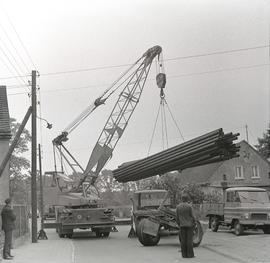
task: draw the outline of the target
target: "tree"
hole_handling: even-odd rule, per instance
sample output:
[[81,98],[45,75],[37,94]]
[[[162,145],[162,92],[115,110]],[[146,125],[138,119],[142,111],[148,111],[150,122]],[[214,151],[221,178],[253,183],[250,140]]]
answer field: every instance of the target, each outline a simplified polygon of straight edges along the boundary
[[[21,135],[10,159],[10,174],[11,172],[10,181],[10,195],[14,200],[15,203],[28,203],[28,195],[30,188],[30,178],[29,174],[30,164],[29,160],[22,155],[29,150],[28,145],[31,140],[30,132],[26,129],[24,129]],[[20,125],[14,118],[10,118],[10,124],[11,128],[12,138],[13,139]]]
[[114,178],[111,170],[104,169],[98,177],[96,184],[99,191],[104,192],[109,192],[120,191],[123,189],[123,185],[117,182]]
[[256,147],[256,148],[262,156],[264,156],[267,160],[270,156],[270,125],[269,127],[265,133],[263,133],[263,137],[262,138],[258,138],[258,144],[254,146]]

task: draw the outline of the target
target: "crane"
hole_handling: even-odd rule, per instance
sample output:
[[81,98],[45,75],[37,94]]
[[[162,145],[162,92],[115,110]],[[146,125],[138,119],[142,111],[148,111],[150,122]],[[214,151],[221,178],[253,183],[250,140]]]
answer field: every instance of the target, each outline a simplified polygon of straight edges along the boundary
[[[61,171],[63,174],[63,161],[65,161],[75,174],[77,174],[76,165],[80,170],[82,175],[79,181],[72,187],[71,192],[81,192],[86,193],[88,188],[94,185],[99,174],[107,162],[111,157],[113,152],[127,125],[140,99],[147,78],[153,61],[156,56],[158,60],[159,71],[163,71],[163,67],[161,59],[162,48],[159,46],[154,46],[149,49],[134,63],[108,88],[76,118],[53,140],[55,168],[55,173],[57,173],[56,159],[55,154],[57,150],[60,155],[61,165]],[[122,89],[116,102],[93,149],[88,162],[84,169],[64,144],[68,139],[68,135],[74,130],[94,111],[101,105],[105,104],[106,100],[115,92],[122,87]],[[158,75],[157,81],[158,85],[162,85],[162,82],[166,82],[165,74],[161,72]],[[82,185],[87,185],[87,189],[82,191]]]
[[[133,64],[107,89],[74,120],[53,140],[54,158],[55,171],[51,172],[47,172],[44,174],[52,174],[54,179],[54,184],[47,192],[47,199],[45,194],[44,197],[48,200],[46,204],[54,207],[56,218],[55,226],[60,237],[66,236],[71,237],[74,229],[79,228],[87,229],[90,228],[92,232],[95,232],[97,237],[108,237],[110,232],[115,229],[115,221],[112,209],[103,207],[96,202],[91,196],[94,190],[98,191],[95,184],[100,172],[111,157],[114,149],[126,128],[129,121],[139,101],[153,61],[156,56],[159,64],[159,71],[163,70],[162,62],[160,58],[162,50],[161,46],[154,46],[148,50]],[[75,129],[93,112],[101,105],[105,104],[106,100],[115,92],[122,87],[122,89],[114,106],[103,128],[93,149],[88,162],[84,169],[64,144],[68,139],[69,134]],[[80,180],[73,181],[70,177],[64,174],[64,169],[63,162],[67,163],[74,173],[77,175],[76,165],[81,171]],[[56,153],[59,153],[61,166],[61,171],[57,172]],[[67,188],[60,185],[60,177],[67,184]],[[160,74],[157,83],[162,83],[162,78]],[[57,193],[56,188],[61,190]],[[166,81],[164,73],[164,82]]]

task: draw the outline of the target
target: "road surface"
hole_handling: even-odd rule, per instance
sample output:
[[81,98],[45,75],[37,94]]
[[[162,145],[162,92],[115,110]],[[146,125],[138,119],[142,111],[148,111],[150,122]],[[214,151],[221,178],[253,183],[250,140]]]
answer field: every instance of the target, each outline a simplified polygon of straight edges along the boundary
[[70,239],[72,250],[72,263],[87,263],[91,262],[98,263],[140,263],[145,262],[149,263],[185,262],[216,262],[220,263],[227,262],[238,262],[242,263],[255,262],[270,262],[270,235],[267,235],[260,231],[250,231],[239,237],[235,236],[230,230],[220,230],[216,234],[207,229],[200,247],[195,248],[195,258],[191,259],[185,259],[181,258],[180,248],[177,236],[168,236],[162,237],[158,246],[152,247],[145,247],[140,244],[136,238],[128,238],[129,226],[118,226],[119,233],[111,233],[110,238],[97,238],[91,233],[84,231],[75,233],[72,239]]

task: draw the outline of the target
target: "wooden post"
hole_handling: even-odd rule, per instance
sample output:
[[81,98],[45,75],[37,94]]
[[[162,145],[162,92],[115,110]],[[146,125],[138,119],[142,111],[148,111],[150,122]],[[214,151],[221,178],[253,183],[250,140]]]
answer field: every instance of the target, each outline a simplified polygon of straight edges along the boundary
[[37,138],[36,127],[37,129],[36,120],[36,110],[37,112],[36,103],[36,70],[32,71],[32,102],[32,148],[31,153],[32,157],[31,166],[31,188],[32,218],[32,223],[31,227],[32,233],[32,243],[37,243],[37,185],[36,181],[37,167]]

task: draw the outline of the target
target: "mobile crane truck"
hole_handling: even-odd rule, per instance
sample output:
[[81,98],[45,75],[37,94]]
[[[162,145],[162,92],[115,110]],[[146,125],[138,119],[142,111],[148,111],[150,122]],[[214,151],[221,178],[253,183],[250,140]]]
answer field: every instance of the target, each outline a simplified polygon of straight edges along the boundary
[[[95,183],[102,169],[110,158],[115,147],[122,135],[139,101],[154,58],[157,56],[160,73],[158,74],[159,78],[159,83],[165,82],[165,74],[161,72],[163,69],[160,57],[162,50],[161,46],[154,46],[146,51],[140,59],[139,59],[126,71],[100,96],[89,106],[58,136],[53,140],[54,152],[54,171],[45,173],[53,176],[53,186],[44,190],[44,199],[47,204],[55,207],[56,223],[54,224],[60,237],[71,237],[74,229],[90,229],[95,233],[97,237],[108,237],[111,231],[115,230],[115,222],[113,210],[107,207],[103,207]],[[102,131],[92,152],[85,170],[70,152],[64,144],[68,139],[68,135],[85,119],[96,109],[106,101],[120,86],[124,86],[112,111]],[[73,173],[80,180],[73,180],[64,173],[63,162],[68,165]],[[58,152],[61,162],[61,170],[57,171],[56,156]]]

